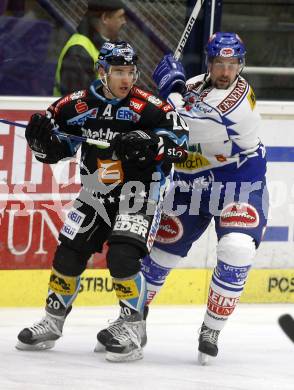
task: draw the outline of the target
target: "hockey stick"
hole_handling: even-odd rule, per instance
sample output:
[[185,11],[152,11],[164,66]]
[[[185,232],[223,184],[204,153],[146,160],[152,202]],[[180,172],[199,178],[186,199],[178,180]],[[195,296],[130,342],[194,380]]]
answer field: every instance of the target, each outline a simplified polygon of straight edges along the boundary
[[192,29],[197,18],[201,8],[205,0],[197,0],[193,10],[185,28],[185,29],[181,37],[178,45],[174,53],[174,59],[179,60],[182,54],[182,53]]
[[294,321],[293,317],[289,314],[284,314],[279,317],[278,322],[281,328],[284,332],[290,339],[293,343],[294,341]]
[[[106,148],[110,146],[110,145],[107,141],[103,140],[97,140],[82,136],[71,135],[66,133],[60,132],[57,127],[54,129],[57,135],[58,135],[62,137],[68,137],[73,140],[76,141],[80,142],[84,142],[88,144],[97,146],[99,148]],[[2,123],[19,127],[24,128],[26,128],[26,125],[20,123],[7,120],[3,119],[0,119],[0,123]]]

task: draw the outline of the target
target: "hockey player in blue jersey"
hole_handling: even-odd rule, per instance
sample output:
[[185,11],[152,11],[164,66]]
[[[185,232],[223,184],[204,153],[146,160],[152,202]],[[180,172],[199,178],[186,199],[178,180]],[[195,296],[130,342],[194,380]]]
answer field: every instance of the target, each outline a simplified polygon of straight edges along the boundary
[[[217,248],[217,263],[214,269],[208,293],[207,307],[199,337],[199,362],[204,365],[210,356],[216,356],[218,352],[218,336],[239,300],[243,290],[258,247],[262,239],[267,220],[268,196],[265,177],[266,169],[265,148],[258,137],[260,117],[257,111],[254,93],[247,81],[240,75],[245,63],[245,47],[238,34],[218,32],[209,39],[206,49],[207,73],[193,78],[185,82],[184,67],[170,55],[164,57],[154,72],[154,79],[162,96],[168,97],[168,101],[175,107],[190,127],[190,150],[188,159],[184,162],[176,165],[174,177],[176,182],[174,210],[179,205],[190,205],[184,213],[177,217],[167,216],[162,219],[163,230],[159,230],[156,246],[149,257],[145,258],[143,267],[148,286],[150,298],[155,296],[169,272],[188,252],[192,244],[204,233],[213,218],[218,241]],[[166,241],[164,231],[168,225],[169,218],[177,223],[181,233]]]
[[153,76],[162,97],[167,98],[189,125],[190,131],[189,157],[185,162],[176,164],[174,176],[175,183],[170,196],[174,211],[180,206],[186,209],[183,214],[175,216],[175,212],[163,215],[155,244],[150,255],[144,258],[142,265],[143,272],[147,281],[148,297],[149,303],[159,291],[171,269],[175,267],[187,254],[192,245],[205,231],[213,219],[217,236],[217,263],[210,282],[206,311],[199,337],[199,362],[204,365],[211,356],[215,357],[218,353],[218,337],[239,300],[243,290],[258,247],[262,239],[267,220],[268,198],[265,178],[266,168],[265,149],[258,137],[260,117],[257,111],[254,93],[247,81],[240,75],[245,63],[245,47],[238,34],[218,32],[210,38],[206,48],[207,73],[194,77],[186,82],[183,66],[170,55],[165,56],[156,68]]

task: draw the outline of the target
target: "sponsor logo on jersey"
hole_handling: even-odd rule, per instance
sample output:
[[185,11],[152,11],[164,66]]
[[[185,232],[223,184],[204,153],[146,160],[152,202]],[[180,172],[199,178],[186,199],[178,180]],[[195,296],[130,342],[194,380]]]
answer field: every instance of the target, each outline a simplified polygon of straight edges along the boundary
[[113,230],[113,232],[126,232],[130,233],[134,236],[143,237],[141,238],[146,239],[147,234],[148,230],[149,222],[147,218],[140,214],[134,215],[123,214],[119,214],[116,218]]
[[130,105],[129,105],[131,109],[137,113],[141,113],[147,104],[147,103],[135,98],[131,98],[130,101]]
[[190,91],[198,89],[201,85],[202,87],[203,82],[199,81],[197,82],[192,84],[188,84],[187,87],[187,91]]
[[206,103],[199,101],[197,101],[193,106],[193,110],[200,112],[205,114],[210,113],[213,111],[213,108],[206,104]]
[[239,102],[244,95],[247,89],[248,85],[246,81],[241,79],[239,79],[234,89],[217,107],[222,113],[226,112],[229,110]]
[[86,102],[82,101],[78,101],[75,105],[75,109],[78,114],[83,113],[88,110],[88,106]]
[[228,297],[224,296],[210,288],[208,299],[208,305],[207,303],[208,310],[209,310],[217,315],[222,316],[229,316],[234,310],[239,300],[239,297]]
[[58,102],[55,107],[55,112],[58,113],[62,107],[63,106],[68,103],[71,99],[70,100],[70,95],[67,95]]
[[162,109],[164,112],[168,112],[173,110],[173,109],[172,105],[168,104],[167,104],[163,106]]
[[[201,91],[199,96],[200,100],[204,100],[204,99],[213,89],[213,87],[210,87],[206,88],[202,91]],[[204,85],[204,82],[203,83]]]
[[77,91],[71,94],[70,96],[70,100],[73,100],[71,101],[75,100],[80,99],[86,96],[87,95],[87,91],[85,90],[79,90],[81,91]]
[[144,91],[137,87],[133,87],[132,91],[133,93],[133,95],[144,98],[144,99],[153,104],[159,107],[160,107],[164,104],[165,104],[162,100],[148,92]]
[[68,120],[67,121],[67,125],[74,125],[83,126],[87,119],[94,119],[97,117],[98,109],[99,108],[94,108],[85,112]]
[[211,165],[210,161],[208,160],[202,155],[196,152],[188,152],[188,157],[184,162],[178,163],[175,164],[176,170],[187,171],[194,171],[201,168],[206,167]]
[[164,104],[162,100],[153,95],[151,95],[147,98],[148,102],[149,102],[155,105],[156,106],[160,107]]
[[147,100],[148,97],[152,95],[152,94],[141,89],[137,87],[133,87],[132,91],[133,95],[140,97],[142,97]]
[[182,223],[178,217],[174,216],[169,216],[165,214],[162,214],[160,224],[155,241],[164,244],[174,243],[181,239],[181,238],[183,234],[183,227]]
[[247,98],[249,102],[251,109],[254,110],[256,103],[256,98],[254,92],[250,86],[249,92],[247,96]]
[[103,183],[106,184],[118,183],[122,183],[124,178],[123,170],[121,161],[119,160],[105,160],[97,159],[98,175],[98,180]]
[[221,212],[220,217],[220,227],[228,227],[249,228],[256,228],[259,224],[259,215],[256,209],[252,205],[245,203],[232,203],[225,206]]
[[110,128],[104,129],[105,128],[101,128],[98,130],[94,130],[82,128],[82,135],[85,137],[93,139],[98,139],[111,140],[119,133],[117,132],[112,131]]
[[85,217],[85,214],[84,214],[77,210],[73,208],[74,209],[71,209],[67,215],[66,219],[63,226],[61,230],[61,233],[68,238],[72,240],[73,240],[82,224]]
[[133,111],[128,107],[120,107],[117,111],[116,115],[116,119],[130,121],[135,122],[135,123],[139,121],[141,116]]
[[234,54],[234,49],[230,47],[226,47],[228,48],[222,48],[220,51],[220,56],[223,57],[232,57]]

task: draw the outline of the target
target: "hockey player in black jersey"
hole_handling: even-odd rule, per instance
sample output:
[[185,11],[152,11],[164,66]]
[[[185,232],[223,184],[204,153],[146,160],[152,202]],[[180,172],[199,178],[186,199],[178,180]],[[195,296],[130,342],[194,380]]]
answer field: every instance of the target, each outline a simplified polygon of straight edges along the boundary
[[[36,350],[52,348],[61,335],[65,319],[70,310],[79,290],[80,276],[85,269],[89,258],[93,253],[101,251],[103,243],[108,239],[109,247],[107,263],[124,318],[118,336],[111,339],[106,346],[106,359],[113,361],[135,360],[142,358],[143,312],[146,295],[146,281],[140,270],[140,261],[144,255],[150,252],[159,225],[163,192],[173,163],[183,161],[186,157],[188,133],[185,123],[166,102],[134,85],[138,77],[137,57],[132,47],[126,42],[106,42],[102,47],[97,63],[97,69],[100,79],[94,82],[89,89],[75,92],[58,100],[47,109],[46,115],[34,114],[26,129],[26,139],[37,160],[43,163],[56,163],[62,159],[74,156],[81,146],[81,191],[68,214],[60,233],[50,278],[44,318],[34,325],[21,331],[18,336],[17,348],[23,350]],[[78,136],[106,141],[110,146],[103,149],[89,143],[81,142]]]

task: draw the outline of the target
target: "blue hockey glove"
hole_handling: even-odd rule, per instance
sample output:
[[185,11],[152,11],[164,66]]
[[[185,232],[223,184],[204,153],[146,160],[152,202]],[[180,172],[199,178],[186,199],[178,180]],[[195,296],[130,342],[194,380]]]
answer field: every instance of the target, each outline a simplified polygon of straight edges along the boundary
[[155,69],[152,76],[157,86],[160,94],[165,100],[171,92],[177,92],[181,93],[185,92],[186,88],[186,78],[184,69],[182,64],[174,58],[172,54],[167,54],[169,55],[165,55]]

